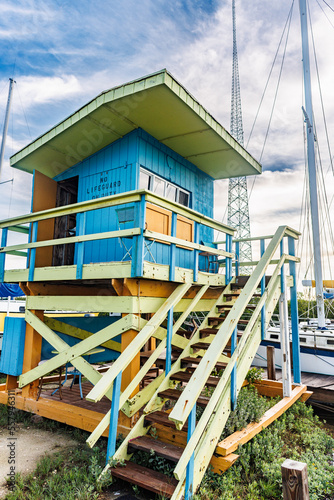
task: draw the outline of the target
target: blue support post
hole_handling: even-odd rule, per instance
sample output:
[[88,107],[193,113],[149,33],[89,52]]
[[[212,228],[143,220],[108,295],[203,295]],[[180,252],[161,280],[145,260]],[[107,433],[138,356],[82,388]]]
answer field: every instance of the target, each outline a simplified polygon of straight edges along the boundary
[[[261,339],[264,340],[266,331],[265,324],[265,304],[264,304],[261,310]],[[265,251],[265,240],[261,238],[260,243],[260,247],[261,257],[264,255]],[[265,290],[266,285],[265,284],[265,275],[264,275],[261,280],[261,295],[263,295]]]
[[[199,258],[199,252],[198,250],[194,250],[194,262],[193,277],[193,281],[196,282],[198,281]],[[195,222],[194,223],[194,241],[195,243],[199,243],[199,223]]]
[[[293,374],[295,383],[300,384],[301,382],[300,348],[299,329],[298,307],[297,294],[296,269],[296,263],[293,261],[289,261],[289,272],[293,279],[293,285],[290,289],[291,318],[292,338],[293,366]],[[295,242],[293,238],[289,236],[288,239],[288,245],[289,255],[295,256]]]
[[122,372],[120,372],[115,379],[113,384],[113,388],[110,417],[109,432],[107,449],[106,464],[107,464],[114,454],[116,450],[117,426],[118,420],[119,406],[120,398],[121,384]]
[[[170,257],[169,280],[174,282],[175,278],[175,265],[176,249],[176,245],[171,243],[170,248]],[[172,237],[176,237],[177,222],[177,215],[174,211],[172,214],[171,229],[171,235]]]
[[235,270],[236,276],[238,276],[240,271],[240,243],[238,240],[235,244]]
[[[36,252],[36,248],[32,248],[30,254],[29,273],[28,277],[28,281],[33,281],[34,277],[35,265]],[[37,241],[38,225],[38,221],[32,223],[32,231],[31,242],[34,243]]]
[[[226,286],[231,281],[232,277],[232,258],[228,257],[226,259]],[[232,235],[228,235],[227,233],[226,238],[226,250],[227,252],[231,252],[232,250]]]
[[[285,291],[285,282],[284,267],[284,263],[281,268],[280,282],[281,284],[281,293],[282,295]],[[280,243],[280,255],[282,258],[282,256],[284,252],[284,240],[282,239]]]
[[[187,468],[186,476],[185,495],[185,500],[190,500],[193,495],[193,490],[194,468],[194,458],[195,454],[193,453],[188,463]],[[188,426],[187,441],[188,443],[195,429],[196,423],[196,403],[195,403],[189,415],[188,420]]]
[[172,306],[171,308],[168,312],[167,321],[167,328],[166,349],[166,358],[165,373],[166,375],[170,372],[171,368],[172,345],[173,321],[173,312],[174,308]]
[[[237,369],[236,364],[235,364],[232,370],[231,375],[231,407],[232,411],[234,411],[236,406],[237,398]],[[232,334],[231,339],[231,356],[232,356],[237,346],[237,328],[235,328]]]
[[[6,255],[5,253],[1,253],[0,256],[0,283],[3,283],[4,279],[5,265],[5,259]],[[3,248],[7,246],[8,228],[4,228],[2,229],[1,244],[1,248]]]
[[[77,245],[77,262],[76,275],[76,279],[82,279],[83,262],[84,258],[84,242],[79,242]],[[77,215],[77,218],[79,218],[77,225],[77,235],[84,235],[85,233],[86,217],[86,212]]]
[[146,201],[144,193],[141,197],[141,201],[136,203],[136,208],[135,227],[140,228],[141,232],[138,236],[133,236],[132,257],[131,277],[139,277],[143,276],[144,254],[144,235],[146,215]]

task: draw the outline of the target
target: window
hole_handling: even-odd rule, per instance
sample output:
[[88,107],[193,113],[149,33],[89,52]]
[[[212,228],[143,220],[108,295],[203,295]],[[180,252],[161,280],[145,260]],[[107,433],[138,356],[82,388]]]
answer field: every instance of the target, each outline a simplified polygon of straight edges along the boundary
[[154,192],[158,195],[162,196],[171,201],[174,201],[188,207],[190,206],[190,193],[174,184],[165,180],[159,176],[151,173],[143,168],[140,168],[140,176],[139,183],[140,189],[147,189]]
[[146,172],[141,169],[140,173],[140,177],[139,188],[141,189],[145,189],[149,190],[150,188],[150,180],[151,176]]

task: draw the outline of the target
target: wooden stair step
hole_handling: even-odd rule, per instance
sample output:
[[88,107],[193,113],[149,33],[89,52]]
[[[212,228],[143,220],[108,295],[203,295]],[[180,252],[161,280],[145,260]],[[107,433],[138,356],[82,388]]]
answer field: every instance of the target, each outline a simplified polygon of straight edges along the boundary
[[[170,376],[170,379],[182,382],[189,382],[190,378],[192,377],[193,373],[186,372],[182,371],[179,371]],[[212,387],[216,387],[220,379],[217,377],[209,376],[206,382],[206,385]]]
[[212,343],[197,342],[193,344],[192,343],[191,348],[196,349],[208,349],[211,344]]
[[[198,365],[202,359],[202,357],[193,357],[190,356],[182,358],[181,362],[181,366],[183,367],[186,366],[191,363],[191,364],[195,364]],[[228,363],[218,362],[215,364],[215,368],[220,370],[221,369],[225,369]]]
[[[175,423],[168,418],[168,413],[167,413],[163,411],[156,411],[149,414],[145,415],[144,420],[144,424],[145,426],[157,424],[162,425],[166,427],[175,429]],[[188,426],[187,421],[183,426],[182,430],[186,432],[188,428]]]
[[[159,393],[158,392],[159,397],[164,398],[162,399],[178,400],[182,392],[178,390],[174,389],[168,389]],[[200,396],[197,400],[197,405],[205,407],[209,401],[210,398],[204,396]]]
[[208,320],[208,324],[211,326],[215,326],[220,324],[225,321],[226,317],[227,316],[222,316],[218,317],[209,317]]
[[174,477],[168,477],[163,474],[141,466],[129,461],[125,460],[123,465],[119,465],[109,469],[112,476],[126,481],[139,486],[140,487],[160,495],[163,495],[170,498],[173,494],[178,482]]
[[218,329],[216,328],[204,328],[200,330],[200,335],[202,339],[205,335],[206,336],[214,334],[215,335],[218,331]]
[[224,313],[222,312],[226,312],[231,309],[234,305],[235,304],[219,304],[221,305],[217,305],[216,307],[218,311]]
[[130,440],[128,444],[128,450],[131,452],[137,450],[149,452],[154,451],[156,455],[176,463],[178,462],[184,450],[182,447],[174,445],[170,443],[166,443],[145,435]]
[[[218,331],[218,329],[204,329],[200,331],[200,338],[205,338],[209,336],[210,335],[215,335]],[[238,323],[238,325],[247,325],[249,321],[250,320],[240,320]],[[241,337],[242,333],[243,332],[238,332],[238,336]]]

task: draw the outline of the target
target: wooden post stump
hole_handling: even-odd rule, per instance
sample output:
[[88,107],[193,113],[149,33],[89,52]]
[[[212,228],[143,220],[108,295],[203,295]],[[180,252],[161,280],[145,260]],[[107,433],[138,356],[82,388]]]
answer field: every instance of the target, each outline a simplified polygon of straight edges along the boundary
[[275,357],[275,347],[273,346],[269,346],[268,344],[267,349],[267,376],[269,380],[276,380],[276,376]]
[[287,459],[281,466],[282,475],[283,493],[283,500],[309,500],[309,492],[307,470],[307,465],[308,464]]

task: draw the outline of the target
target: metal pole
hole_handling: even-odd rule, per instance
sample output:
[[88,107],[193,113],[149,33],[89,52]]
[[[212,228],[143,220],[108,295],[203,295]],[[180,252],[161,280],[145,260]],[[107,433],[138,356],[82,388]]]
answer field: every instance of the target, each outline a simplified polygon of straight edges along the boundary
[[317,309],[318,323],[319,328],[325,328],[325,317],[323,291],[323,282],[321,260],[320,233],[319,226],[319,217],[316,170],[315,159],[315,137],[313,123],[312,96],[310,68],[308,32],[307,12],[306,5],[306,0],[299,0],[301,24],[302,46],[304,82],[305,98],[305,108],[304,112],[307,129],[307,150],[308,160],[309,182],[312,228],[314,253],[314,266],[316,286]]
[[7,134],[8,128],[9,116],[11,104],[13,87],[14,83],[16,83],[11,77],[9,80],[10,84],[9,85],[9,90],[6,109],[4,125],[0,152],[0,178],[2,169],[4,155],[5,145]]

